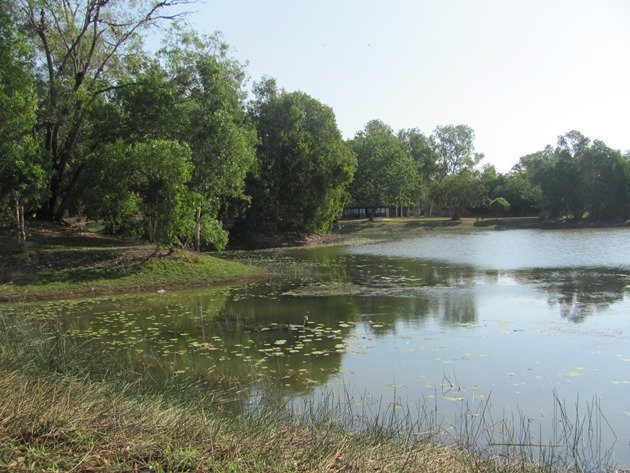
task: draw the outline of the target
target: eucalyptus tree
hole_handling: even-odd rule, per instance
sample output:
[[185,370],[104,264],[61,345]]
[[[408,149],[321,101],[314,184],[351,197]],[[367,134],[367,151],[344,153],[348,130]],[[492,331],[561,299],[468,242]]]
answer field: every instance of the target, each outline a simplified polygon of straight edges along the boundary
[[438,155],[438,170],[434,184],[431,190],[431,196],[438,206],[450,213],[453,219],[459,219],[464,212],[482,207],[487,193],[487,188],[482,181],[482,175],[473,168],[483,159],[484,155],[475,151],[474,141],[475,137],[474,130],[467,125],[448,125],[436,127],[431,137]]
[[120,72],[124,57],[137,51],[144,32],[162,20],[172,20],[181,16],[171,8],[191,3],[191,0],[140,0],[132,2],[121,0],[12,0],[19,22],[25,26],[36,49],[36,65],[41,93],[38,125],[39,141],[51,169],[48,200],[42,207],[40,213],[44,218],[60,219],[66,207],[65,199],[72,190],[85,166],[82,160],[91,145],[84,142],[84,134],[90,109],[101,96],[121,85]]
[[438,161],[440,170],[443,175],[456,174],[465,169],[471,169],[483,159],[484,155],[476,152],[474,146],[475,134],[473,129],[467,125],[462,124],[458,125],[437,126],[432,135],[439,157]]
[[249,188],[252,198],[252,207],[247,217],[248,230],[287,233],[311,233],[328,232],[342,211],[347,188],[352,179],[356,163],[354,156],[343,140],[337,126],[333,110],[305,93],[277,91],[274,80],[267,79],[256,86],[257,99],[249,108],[259,136],[257,151],[259,166],[257,174],[251,178]]

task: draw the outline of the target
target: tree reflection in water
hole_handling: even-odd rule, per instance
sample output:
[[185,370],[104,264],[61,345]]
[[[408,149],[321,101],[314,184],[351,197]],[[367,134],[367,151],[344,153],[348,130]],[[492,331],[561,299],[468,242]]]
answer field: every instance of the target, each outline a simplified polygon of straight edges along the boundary
[[599,268],[569,268],[548,270],[547,269],[522,271],[518,273],[518,279],[526,283],[534,283],[547,293],[548,304],[553,307],[559,307],[561,316],[574,322],[582,322],[589,316],[608,309],[612,304],[623,301],[625,294],[630,293],[630,273],[617,269]]

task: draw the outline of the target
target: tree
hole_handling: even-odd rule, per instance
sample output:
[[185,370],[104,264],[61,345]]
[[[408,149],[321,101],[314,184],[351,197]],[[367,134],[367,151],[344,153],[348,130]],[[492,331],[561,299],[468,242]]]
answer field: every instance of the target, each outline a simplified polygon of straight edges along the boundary
[[343,141],[331,108],[302,92],[276,92],[273,81],[268,80],[256,89],[260,94],[250,108],[260,141],[257,150],[259,162],[259,173],[251,180],[249,188],[252,198],[252,207],[246,219],[250,230],[290,233],[311,233],[328,232],[342,212],[346,190],[352,179],[356,164],[355,157]]
[[506,214],[510,209],[510,205],[508,201],[502,197],[497,198],[492,200],[489,205],[489,209],[490,213],[498,219],[500,217]]
[[123,64],[122,58],[137,49],[142,32],[160,20],[173,19],[179,15],[165,13],[169,7],[190,3],[190,0],[142,0],[135,2],[126,2],[122,0],[79,0],[71,2],[60,0],[14,0],[19,14],[19,20],[26,25],[37,48],[38,72],[42,94],[38,127],[39,137],[44,154],[49,161],[52,171],[49,184],[49,199],[40,212],[44,218],[61,219],[66,207],[65,198],[72,190],[86,165],[79,159],[86,154],[82,141],[90,108],[103,94],[121,85],[118,79],[120,69]]
[[[203,242],[219,248],[225,247],[226,234],[221,219],[229,222],[240,204],[248,203],[248,197],[244,194],[246,176],[255,163],[256,132],[253,126],[248,122],[243,105],[245,94],[243,86],[245,75],[243,65],[229,57],[229,49],[219,36],[202,37],[191,31],[175,29],[153,59],[141,56],[134,58],[130,68],[133,72],[129,77],[129,86],[117,88],[96,118],[108,120],[110,125],[104,127],[119,129],[120,138],[129,144],[150,139],[169,140],[187,144],[191,150],[192,172],[189,188],[197,196],[194,200],[195,237],[193,242],[198,250]],[[101,136],[104,141],[115,141],[116,136]]]
[[592,145],[581,152],[580,159],[580,168],[583,176],[582,181],[585,185],[583,190],[585,205],[591,219],[596,220],[602,220],[625,219],[630,218],[630,159],[619,152],[610,148],[601,141],[595,140]]
[[408,153],[404,143],[396,137],[391,128],[379,120],[372,120],[350,141],[350,145],[357,157],[357,168],[354,180],[350,188],[350,193],[353,205],[368,208],[371,219],[376,208],[381,206],[402,205],[411,203],[413,191],[417,189],[419,184],[416,171],[416,165]]
[[488,192],[484,187],[478,172],[465,169],[456,174],[451,174],[444,177],[437,185],[434,191],[434,197],[439,206],[449,212],[453,220],[459,220],[464,213],[470,209],[481,206]]
[[456,174],[465,169],[471,169],[483,159],[484,154],[474,152],[474,143],[475,135],[473,129],[466,125],[453,125],[437,126],[432,135],[439,157],[439,169],[443,175]]
[[609,220],[630,217],[630,178],[628,173],[629,159],[617,150],[613,150],[597,139],[593,142],[575,130],[558,137],[558,145],[554,148],[549,146],[543,151],[522,157],[515,169],[527,175],[533,183],[539,186],[541,194],[541,207],[546,217],[565,217],[580,219],[587,213],[592,220]]
[[192,238],[194,233],[194,206],[197,196],[188,189],[192,170],[190,149],[186,146],[173,141],[159,140],[150,140],[127,145],[121,141],[105,146],[100,155],[99,165],[91,171],[100,173],[94,176],[95,185],[87,192],[86,200],[89,204],[91,216],[104,219],[107,230],[117,234],[123,234],[133,238],[143,237],[152,242],[172,246]]
[[510,213],[514,215],[532,215],[538,213],[540,209],[541,192],[539,187],[534,184],[526,173],[513,170],[511,173],[498,176],[498,184],[494,194],[490,196],[494,198],[501,196],[505,198],[510,204]]
[[26,240],[25,213],[29,212],[42,196],[46,175],[44,164],[39,157],[38,150],[32,133],[36,118],[37,99],[35,89],[35,84],[30,74],[31,62],[31,53],[25,40],[13,26],[14,20],[10,14],[7,2],[0,0],[0,58],[0,216],[13,222],[19,242]]
[[[177,121],[166,125],[172,137],[189,144],[192,153],[193,173],[190,185],[192,191],[201,196],[195,210],[196,231],[195,246],[199,250],[202,239],[202,228],[220,228],[219,216],[222,211],[225,221],[235,217],[228,207],[240,203],[248,203],[249,199],[245,192],[245,178],[256,162],[256,131],[248,121],[243,104],[245,96],[244,87],[245,74],[243,65],[229,56],[229,48],[219,35],[203,37],[191,31],[178,30],[158,53],[164,65],[166,88],[150,88],[151,95],[162,94],[164,90],[175,90],[162,98],[164,105],[172,111],[170,121]],[[142,113],[142,106],[134,108]]]
[[562,215],[562,192],[555,178],[555,167],[553,155],[554,151],[551,146],[547,146],[545,150],[529,154],[520,158],[519,163],[513,167],[513,174],[524,176],[539,189],[540,197],[540,206],[543,216],[547,218],[554,218]]
[[424,135],[421,131],[416,128],[401,130],[398,133],[398,138],[415,164],[417,178],[418,180],[412,199],[416,205],[420,207],[429,203],[430,189],[431,183],[436,179],[438,171],[438,155],[435,144],[433,139]]

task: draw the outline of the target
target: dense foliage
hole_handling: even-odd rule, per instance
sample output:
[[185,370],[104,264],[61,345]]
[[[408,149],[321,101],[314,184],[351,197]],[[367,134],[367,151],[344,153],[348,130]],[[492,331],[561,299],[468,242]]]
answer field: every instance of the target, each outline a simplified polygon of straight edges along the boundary
[[545,150],[522,157],[515,168],[517,173],[525,177],[540,188],[541,198],[540,205],[545,216],[552,218],[564,216],[579,220],[586,215],[595,220],[630,219],[630,156],[610,148],[600,141],[592,141],[577,131],[572,131],[558,138],[558,145],[554,147],[548,146]]
[[313,233],[330,231],[333,222],[340,216],[345,200],[345,189],[353,178],[355,167],[355,158],[344,142],[338,129],[332,109],[302,92],[289,93],[276,91],[272,80],[259,86],[258,100],[252,105],[252,116],[260,139],[257,151],[259,162],[259,172],[251,181],[249,189],[252,199],[252,207],[247,216],[248,225],[260,231],[270,232]]
[[373,120],[366,125],[364,130],[358,132],[350,144],[357,157],[357,170],[350,190],[353,206],[367,208],[371,217],[377,207],[400,205],[411,205],[414,192],[419,184],[416,166],[403,142],[396,136],[391,128],[379,120]]
[[[0,0],[0,222],[11,225],[20,240],[26,239],[25,216],[59,220],[67,216],[85,216],[100,219],[109,233],[170,245],[225,247],[230,232],[251,236],[262,233],[313,233],[329,231],[345,206],[361,207],[371,217],[378,208],[404,209],[407,214],[448,215],[455,219],[463,215],[542,215],[548,218],[615,220],[630,218],[630,156],[573,131],[561,136],[557,145],[523,157],[510,173],[500,174],[491,166],[477,167],[484,156],[475,150],[475,132],[465,124],[439,126],[428,136],[415,127],[396,132],[382,121],[372,120],[350,140],[343,142],[332,109],[304,93],[279,90],[272,78],[254,84],[254,99],[247,101],[246,66],[232,57],[229,46],[218,35],[204,37],[179,25],[174,8],[191,0],[95,1]],[[161,49],[149,55],[142,40],[152,26],[169,20],[171,27]]]
[[30,74],[32,66],[30,59],[31,53],[24,37],[14,26],[14,19],[4,2],[0,2],[0,59],[0,219],[9,220],[17,230],[18,239],[22,240],[26,238],[24,222],[25,209],[38,204],[45,184],[46,176],[46,165],[38,151],[32,131],[36,120],[37,98],[34,78]]

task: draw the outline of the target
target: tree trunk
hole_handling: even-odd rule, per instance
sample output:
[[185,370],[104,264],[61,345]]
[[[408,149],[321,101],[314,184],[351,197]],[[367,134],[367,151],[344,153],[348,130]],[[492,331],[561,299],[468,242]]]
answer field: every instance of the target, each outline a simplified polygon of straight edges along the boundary
[[368,218],[370,222],[374,221],[375,207],[372,207],[368,208]]
[[200,253],[201,239],[201,207],[198,207],[196,212],[195,227],[195,250]]
[[15,193],[15,215],[16,221],[17,239],[19,243],[24,243],[26,240],[25,222],[24,215],[24,207],[20,201],[20,195],[17,190]]

